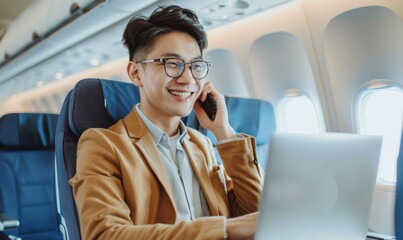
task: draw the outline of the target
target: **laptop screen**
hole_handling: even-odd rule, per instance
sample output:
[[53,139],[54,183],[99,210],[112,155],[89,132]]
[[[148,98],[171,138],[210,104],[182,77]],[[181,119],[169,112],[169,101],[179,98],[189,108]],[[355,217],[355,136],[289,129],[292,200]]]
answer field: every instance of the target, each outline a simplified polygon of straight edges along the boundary
[[364,240],[366,236],[372,198],[375,185],[382,141],[381,137],[339,133],[331,133],[318,135],[296,134],[284,134],[276,133],[271,138],[269,150],[269,157],[265,177],[264,188],[260,204],[260,212],[256,235],[256,240],[297,239],[302,240],[323,239]]

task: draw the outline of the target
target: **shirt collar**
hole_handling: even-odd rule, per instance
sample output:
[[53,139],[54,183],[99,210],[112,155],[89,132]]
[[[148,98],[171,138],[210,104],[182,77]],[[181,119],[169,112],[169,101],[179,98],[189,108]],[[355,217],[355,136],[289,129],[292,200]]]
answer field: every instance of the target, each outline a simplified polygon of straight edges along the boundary
[[[164,132],[158,127],[150,120],[147,117],[140,109],[138,103],[136,106],[136,110],[142,120],[146,126],[149,130],[154,140],[157,145],[161,142],[163,138],[168,142],[169,136],[168,134]],[[178,142],[182,142],[184,138],[187,134],[187,130],[186,127],[182,121],[180,121],[179,125],[180,137],[178,138]]]

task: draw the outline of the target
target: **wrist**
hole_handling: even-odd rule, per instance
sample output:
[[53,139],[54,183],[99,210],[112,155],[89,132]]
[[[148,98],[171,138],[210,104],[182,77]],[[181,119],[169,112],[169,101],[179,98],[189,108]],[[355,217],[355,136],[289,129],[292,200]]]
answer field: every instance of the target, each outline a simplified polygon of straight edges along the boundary
[[211,130],[215,137],[218,142],[226,139],[233,138],[237,136],[235,130],[230,126],[226,126],[228,127],[222,127],[214,129]]

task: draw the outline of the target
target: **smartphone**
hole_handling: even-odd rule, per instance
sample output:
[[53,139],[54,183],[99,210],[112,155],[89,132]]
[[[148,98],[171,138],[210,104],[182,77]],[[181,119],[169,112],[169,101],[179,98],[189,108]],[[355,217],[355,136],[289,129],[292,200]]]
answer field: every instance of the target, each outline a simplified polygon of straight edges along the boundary
[[200,104],[206,113],[210,120],[214,121],[217,111],[217,104],[215,100],[214,99],[211,94],[207,94],[206,100],[203,102],[200,100],[198,100]]

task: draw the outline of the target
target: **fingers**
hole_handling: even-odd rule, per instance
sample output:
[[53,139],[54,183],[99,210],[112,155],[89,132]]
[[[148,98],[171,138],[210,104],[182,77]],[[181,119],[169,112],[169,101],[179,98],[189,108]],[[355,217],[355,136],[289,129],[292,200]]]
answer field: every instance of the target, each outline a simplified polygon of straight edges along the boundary
[[206,95],[210,93],[216,101],[216,99],[217,91],[215,89],[212,83],[210,82],[206,82],[204,85],[201,95],[199,97],[200,100],[204,102],[208,96]]
[[201,112],[202,108],[199,102],[197,100],[194,104],[194,109],[196,113],[197,114],[200,110]]

